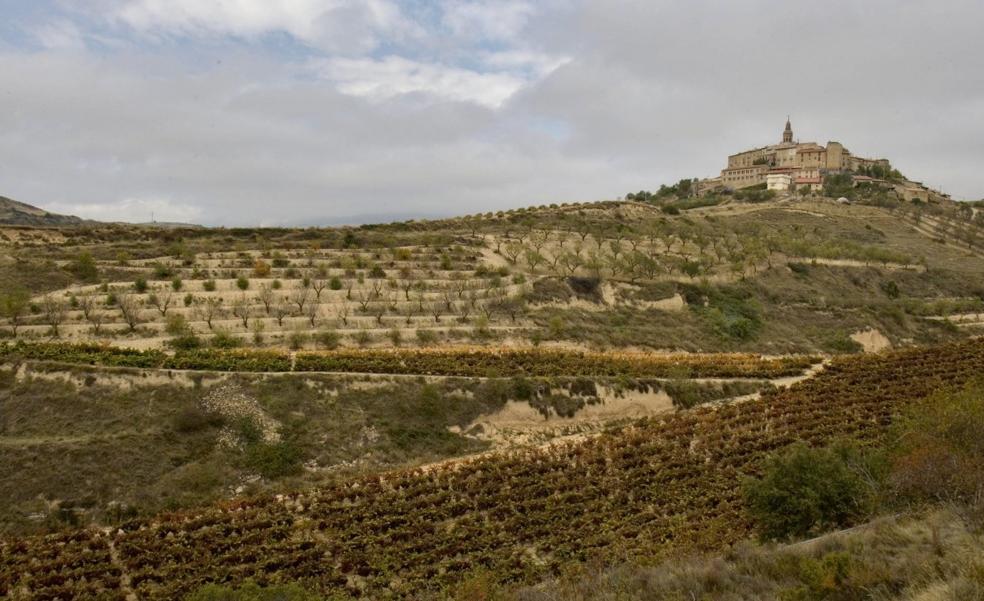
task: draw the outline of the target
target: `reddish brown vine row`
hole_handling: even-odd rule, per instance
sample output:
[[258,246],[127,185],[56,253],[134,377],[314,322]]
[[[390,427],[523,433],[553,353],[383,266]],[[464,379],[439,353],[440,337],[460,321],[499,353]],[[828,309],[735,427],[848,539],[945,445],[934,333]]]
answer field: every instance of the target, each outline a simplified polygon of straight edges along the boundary
[[[984,340],[935,347],[838,360],[813,379],[755,401],[678,413],[662,419],[646,420],[624,430],[577,444],[487,457],[438,469],[405,471],[364,478],[312,492],[229,502],[207,509],[125,524],[113,537],[134,589],[145,599],[175,599],[206,582],[235,582],[251,578],[261,583],[300,580],[323,592],[342,591],[375,599],[411,597],[422,590],[444,586],[475,569],[484,568],[502,580],[529,581],[551,573],[569,561],[660,554],[671,549],[718,549],[751,534],[737,491],[741,476],[755,473],[765,455],[800,438],[816,444],[844,435],[868,439],[879,435],[901,405],[945,386],[959,385],[984,372]],[[78,532],[0,543],[0,595],[21,592],[43,599],[89,598],[95,590],[119,596],[119,571],[109,560],[100,534]]]

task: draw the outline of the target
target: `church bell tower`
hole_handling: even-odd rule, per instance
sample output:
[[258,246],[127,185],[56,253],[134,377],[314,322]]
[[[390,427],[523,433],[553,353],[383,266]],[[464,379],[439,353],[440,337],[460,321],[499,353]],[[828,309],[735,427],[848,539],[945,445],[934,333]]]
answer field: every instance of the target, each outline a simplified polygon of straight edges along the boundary
[[782,140],[783,143],[793,143],[793,134],[790,121],[788,115],[784,130]]

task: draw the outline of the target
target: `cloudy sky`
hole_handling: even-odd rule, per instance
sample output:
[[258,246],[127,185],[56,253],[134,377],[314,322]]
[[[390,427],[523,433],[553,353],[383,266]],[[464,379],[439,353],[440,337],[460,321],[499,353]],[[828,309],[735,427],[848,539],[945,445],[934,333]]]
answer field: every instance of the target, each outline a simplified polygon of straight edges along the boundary
[[0,194],[50,209],[106,220],[175,220],[217,225],[331,224],[459,214],[544,203],[603,199],[687,177],[716,175],[729,152],[777,141],[787,113],[799,139],[840,141],[857,154],[888,157],[906,174],[965,199],[984,197],[984,45],[980,31],[984,10],[981,0],[829,0],[825,2],[592,0],[0,0]]

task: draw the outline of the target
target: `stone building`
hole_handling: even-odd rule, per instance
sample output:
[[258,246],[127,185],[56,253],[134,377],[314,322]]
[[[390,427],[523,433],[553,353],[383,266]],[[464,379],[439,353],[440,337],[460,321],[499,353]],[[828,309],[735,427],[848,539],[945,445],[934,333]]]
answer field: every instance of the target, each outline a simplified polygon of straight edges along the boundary
[[[729,156],[726,168],[721,171],[720,185],[734,190],[769,183],[769,175],[782,175],[790,177],[786,188],[809,186],[811,190],[821,190],[823,175],[828,172],[857,171],[876,165],[889,166],[887,159],[870,159],[852,155],[841,143],[831,141],[825,146],[812,142],[795,142],[791,122],[787,119],[780,143],[748,150]],[[784,178],[774,177],[772,181],[773,189],[780,189]]]

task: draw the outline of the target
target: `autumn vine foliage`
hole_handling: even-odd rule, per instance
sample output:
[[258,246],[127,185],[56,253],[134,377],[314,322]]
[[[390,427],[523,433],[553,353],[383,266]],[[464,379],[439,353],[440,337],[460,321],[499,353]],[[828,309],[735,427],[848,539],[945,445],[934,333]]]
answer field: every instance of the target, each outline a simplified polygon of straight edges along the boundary
[[106,533],[96,529],[0,542],[0,596],[41,598],[125,598],[124,576],[140,599],[177,599],[207,582],[297,582],[325,594],[341,593],[373,599],[411,598],[426,590],[445,588],[478,569],[500,581],[531,582],[553,573],[566,564],[598,558],[651,557],[673,551],[719,549],[754,533],[737,485],[744,476],[760,475],[766,456],[799,440],[817,446],[842,436],[871,442],[883,436],[899,410],[945,386],[960,386],[984,370],[984,340],[972,340],[951,345],[836,360],[817,377],[751,401],[675,413],[577,443],[485,456],[461,463],[368,476],[309,492],[230,501],[205,509],[128,522]]
[[345,349],[333,351],[297,353],[293,366],[289,353],[273,350],[220,349],[180,350],[172,354],[157,350],[140,350],[93,344],[39,343],[19,342],[15,344],[0,344],[0,359],[24,359],[104,366],[192,370],[261,372],[330,372],[429,375],[473,377],[510,377],[518,375],[549,377],[643,377],[773,378],[796,375],[820,360],[815,356],[797,356],[766,358],[752,354],[665,354],[618,352],[589,352],[540,349],[512,349],[500,350],[481,347],[452,347],[440,349]]

